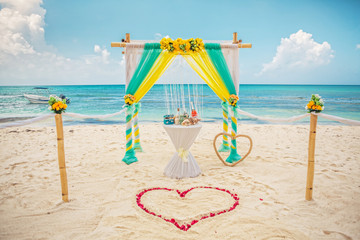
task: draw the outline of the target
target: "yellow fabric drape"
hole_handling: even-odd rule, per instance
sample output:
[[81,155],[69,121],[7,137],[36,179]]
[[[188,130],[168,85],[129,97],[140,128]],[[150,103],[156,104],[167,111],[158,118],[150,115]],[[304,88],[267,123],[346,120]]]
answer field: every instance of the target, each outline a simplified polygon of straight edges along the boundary
[[217,71],[213,65],[206,51],[203,49],[198,52],[191,52],[191,51],[187,54],[182,55],[188,63],[191,66],[216,94],[222,101],[227,101],[229,98],[231,96]]
[[163,51],[162,51],[153,66],[148,74],[142,83],[139,87],[137,92],[134,94],[135,100],[136,98],[135,102],[139,102],[152,87],[170,65],[174,59],[177,54],[173,52]]

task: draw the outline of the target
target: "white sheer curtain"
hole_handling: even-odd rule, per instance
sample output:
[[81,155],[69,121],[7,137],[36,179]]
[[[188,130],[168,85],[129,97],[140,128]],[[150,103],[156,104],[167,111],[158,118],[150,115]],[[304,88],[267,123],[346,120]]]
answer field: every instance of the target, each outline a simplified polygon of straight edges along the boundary
[[235,89],[238,96],[239,93],[239,49],[237,44],[227,43],[222,43],[221,46],[222,51],[227,64],[232,78],[234,83]]
[[127,43],[126,46],[125,54],[126,72],[125,87],[127,88],[134,73],[140,61],[142,54],[144,50],[145,43]]

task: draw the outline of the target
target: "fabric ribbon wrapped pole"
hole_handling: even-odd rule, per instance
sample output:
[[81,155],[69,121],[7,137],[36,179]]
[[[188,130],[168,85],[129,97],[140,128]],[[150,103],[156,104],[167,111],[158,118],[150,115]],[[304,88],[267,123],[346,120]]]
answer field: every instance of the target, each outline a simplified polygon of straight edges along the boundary
[[[223,131],[224,133],[228,133],[228,103],[226,102],[222,102],[223,116]],[[223,135],[223,141],[221,145],[218,150],[220,152],[229,152],[230,150],[228,139],[228,137],[227,135]]]
[[134,103],[135,108],[133,118],[133,122],[134,140],[134,145],[133,147],[136,152],[143,152],[143,150],[140,143],[140,132],[138,122],[138,114],[140,110],[141,106],[141,103]]
[[[138,115],[140,108],[140,103],[138,103],[141,99],[151,87],[152,85],[147,89],[142,86],[146,83],[148,78],[154,75],[150,73],[154,66],[162,51],[159,43],[148,43],[139,45],[133,44],[129,44],[129,51],[126,51],[127,68],[126,87],[126,94],[124,98],[127,105],[125,106],[126,110],[126,153],[123,159],[124,163],[130,164],[137,161],[135,154],[135,150],[142,151],[142,148],[140,144],[140,135],[138,121]],[[143,47],[143,52],[137,64],[137,54]],[[134,132],[134,146],[132,140],[133,131]],[[130,98],[132,100],[127,102],[126,98]],[[134,68],[135,64],[138,67]]]
[[[210,58],[213,65],[216,69],[221,79],[227,90],[230,95],[228,99],[231,106],[231,126],[232,128],[231,133],[232,137],[235,137],[237,133],[237,109],[236,104],[238,100],[237,93],[234,82],[233,78],[227,64],[226,60],[223,55],[220,44],[212,43],[206,43],[205,46],[206,51]],[[241,156],[237,152],[236,139],[232,139],[231,142],[230,154],[226,161],[230,163],[236,162],[240,160]],[[224,133],[226,127],[224,122]],[[223,102],[223,112],[224,110],[224,104]],[[226,137],[224,134],[224,138]]]
[[[241,157],[237,152],[236,139],[232,139],[231,142],[231,148],[229,157],[226,160],[226,162],[233,163],[238,161],[242,158]],[[231,133],[232,137],[235,137],[237,134],[237,114],[236,112],[238,107],[232,106],[230,107],[231,109],[230,113],[231,117],[231,128],[232,126]]]
[[132,140],[132,121],[134,109],[134,106],[132,105],[126,105],[125,108],[127,108],[126,111],[126,152],[124,158],[123,157],[122,161],[129,165],[130,164],[138,161],[135,155],[135,151],[134,150]]

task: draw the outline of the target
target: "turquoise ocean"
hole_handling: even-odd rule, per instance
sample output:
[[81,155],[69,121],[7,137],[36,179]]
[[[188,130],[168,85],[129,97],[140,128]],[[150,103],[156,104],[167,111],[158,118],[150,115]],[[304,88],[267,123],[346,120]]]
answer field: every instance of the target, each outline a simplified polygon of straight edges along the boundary
[[[321,95],[325,102],[325,109],[323,113],[360,121],[360,85],[353,86],[327,85],[240,85],[239,102],[240,109],[259,116],[278,118],[285,118],[306,113],[305,107],[313,93]],[[121,110],[124,103],[125,85],[84,85],[78,86],[72,85],[70,86],[40,86],[48,89],[35,89],[39,86],[0,86],[0,123],[23,120],[49,113],[48,106],[41,104],[31,104],[22,94],[29,94],[46,95],[53,94],[58,95],[62,94],[71,99],[67,112],[91,115],[99,115],[115,113]],[[207,85],[183,85],[184,93],[190,92],[190,98],[196,97],[201,118],[208,122],[222,121],[222,114],[221,101]],[[141,101],[142,107],[139,116],[140,122],[163,122],[163,115],[168,113],[168,106],[165,95],[169,93],[169,85],[163,85],[157,84],[149,91]],[[107,124],[123,124],[126,116],[123,115],[104,120],[88,119],[80,119],[64,117],[64,125]],[[251,119],[242,115],[239,120],[241,124],[269,124],[271,123]],[[334,125],[339,123],[319,118],[319,124],[327,124]],[[309,122],[308,117],[292,124],[305,124]],[[46,125],[50,123],[42,123]]]

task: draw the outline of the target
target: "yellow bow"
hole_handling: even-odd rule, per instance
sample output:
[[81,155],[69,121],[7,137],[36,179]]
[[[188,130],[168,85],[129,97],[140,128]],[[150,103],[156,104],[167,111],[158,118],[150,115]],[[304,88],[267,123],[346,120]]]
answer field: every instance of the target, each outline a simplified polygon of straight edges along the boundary
[[178,152],[178,156],[182,159],[183,162],[188,162],[188,154],[189,154],[188,150],[183,149],[185,148],[180,148],[176,151]]

